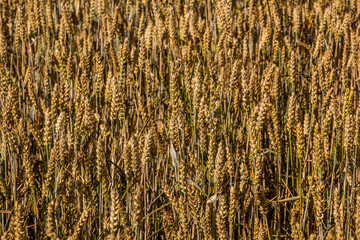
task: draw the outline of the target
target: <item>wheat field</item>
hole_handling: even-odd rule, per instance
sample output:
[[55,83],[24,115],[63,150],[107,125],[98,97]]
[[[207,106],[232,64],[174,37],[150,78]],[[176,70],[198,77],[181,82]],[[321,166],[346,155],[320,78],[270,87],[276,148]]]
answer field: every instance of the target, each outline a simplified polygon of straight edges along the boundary
[[63,0],[0,0],[0,239],[184,239],[333,239],[360,240],[360,155],[357,150],[360,145],[360,68],[360,0]]

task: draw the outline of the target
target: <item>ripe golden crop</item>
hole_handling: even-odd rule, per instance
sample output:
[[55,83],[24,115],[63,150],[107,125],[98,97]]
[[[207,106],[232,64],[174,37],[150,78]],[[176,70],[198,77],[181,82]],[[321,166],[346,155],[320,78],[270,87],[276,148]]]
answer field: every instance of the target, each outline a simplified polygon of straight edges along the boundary
[[359,155],[357,148],[360,144],[359,72],[360,60],[360,1],[326,0],[121,0],[2,0],[0,5],[0,236],[4,239],[360,239]]

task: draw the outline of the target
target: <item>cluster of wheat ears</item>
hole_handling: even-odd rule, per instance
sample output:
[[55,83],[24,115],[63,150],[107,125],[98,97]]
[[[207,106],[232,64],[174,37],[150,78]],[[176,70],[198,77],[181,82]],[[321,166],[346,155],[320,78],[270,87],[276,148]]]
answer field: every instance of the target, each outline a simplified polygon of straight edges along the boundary
[[0,5],[0,233],[3,239],[337,239],[360,239],[360,151],[360,98],[359,94],[360,38],[360,0],[79,0],[1,0]]

